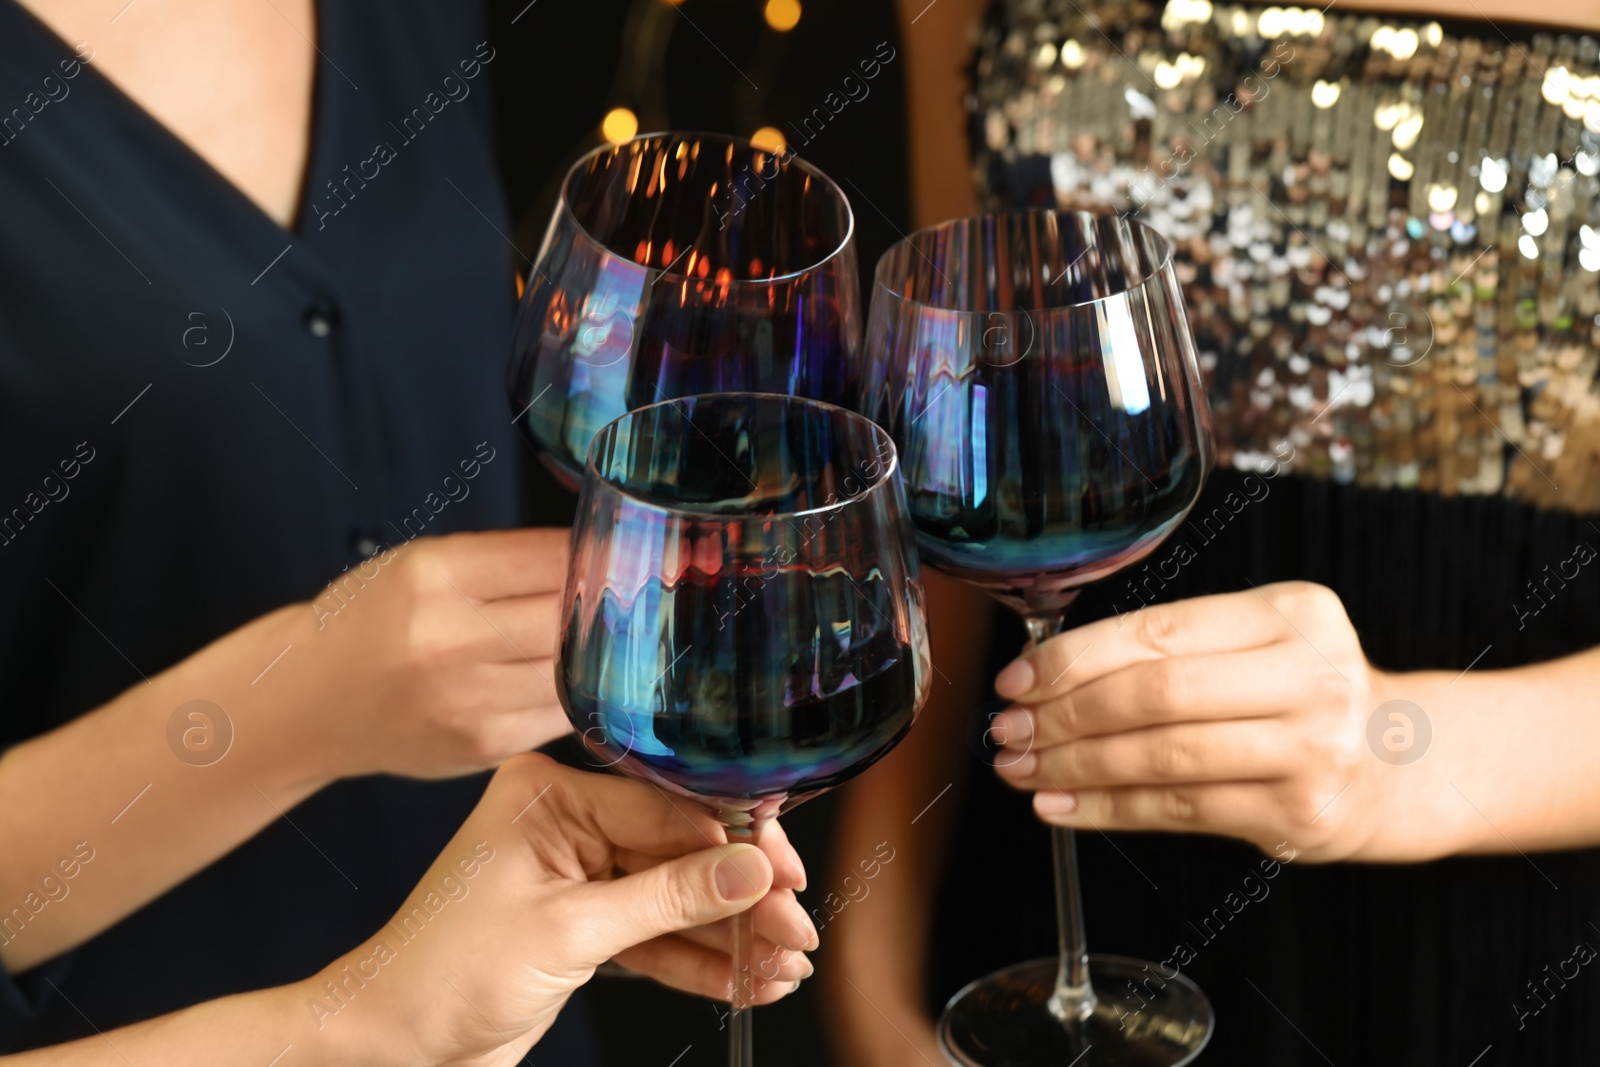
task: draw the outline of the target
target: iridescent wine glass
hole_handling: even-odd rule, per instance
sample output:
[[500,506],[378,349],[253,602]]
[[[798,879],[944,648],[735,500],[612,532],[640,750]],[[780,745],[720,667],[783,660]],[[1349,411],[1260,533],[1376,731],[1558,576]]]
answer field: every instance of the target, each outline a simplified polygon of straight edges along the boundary
[[525,289],[517,321],[507,385],[518,424],[555,476],[570,490],[578,487],[589,442],[599,428],[628,411],[661,400],[718,391],[755,391],[797,395],[853,406],[860,327],[860,295],[851,208],[839,186],[791,152],[772,153],[735,138],[699,133],[658,133],[595,149],[572,167]]
[[[735,839],[755,840],[768,820],[859,773],[888,752],[906,733],[926,697],[931,669],[914,537],[892,442],[871,420],[829,404],[769,394],[727,392],[656,403],[624,415],[598,432],[589,451],[572,538],[570,571],[563,604],[558,691],[574,727],[601,763],[709,808]],[[750,1065],[751,921],[747,911],[734,921],[730,1065]]]
[[[1210,423],[1169,242],[1142,223],[1111,215],[1027,209],[952,221],[915,233],[890,250],[878,264],[865,344],[864,411],[888,430],[898,446],[922,561],[986,591],[1023,618],[1033,645],[1061,632],[1064,612],[1084,585],[1139,562],[1176,528],[1194,504],[1208,468]],[[1138,960],[1087,953],[1073,832],[1053,830],[1060,955],[1000,971],[968,986],[951,1000],[940,1021],[940,1042],[952,1062],[967,1067],[1172,1067],[1192,1061],[1210,1037],[1214,1016],[1204,995],[1187,977]]]

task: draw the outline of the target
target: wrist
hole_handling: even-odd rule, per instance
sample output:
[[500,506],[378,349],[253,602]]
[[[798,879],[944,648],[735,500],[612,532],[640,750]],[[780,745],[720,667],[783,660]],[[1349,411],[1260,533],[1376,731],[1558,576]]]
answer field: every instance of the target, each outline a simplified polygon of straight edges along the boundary
[[1372,671],[1373,709],[1394,703],[1396,712],[1406,717],[1412,743],[1423,748],[1409,763],[1376,762],[1376,775],[1384,800],[1374,813],[1377,823],[1362,857],[1380,861],[1425,862],[1449,856],[1486,850],[1485,833],[1494,834],[1480,813],[1464,797],[1461,783],[1471,780],[1471,769],[1462,766],[1461,734],[1470,727],[1469,717],[1462,714],[1464,702],[1469,702],[1473,679],[1439,671],[1389,672]]
[[319,1026],[314,1013],[309,1010],[309,1002],[316,996],[319,977],[315,977],[249,995],[262,997],[265,1002],[264,1013],[272,1020],[274,1032],[285,1035],[279,1046],[292,1044],[295,1049],[296,1062],[311,1067],[389,1067],[388,1061],[368,1059],[369,1051],[352,1032],[354,1026],[341,1033],[338,1028]]
[[320,726],[323,696],[315,668],[315,632],[306,604],[290,604],[259,617],[174,667],[170,673],[170,685],[176,704],[199,697],[215,702],[225,712],[234,743],[226,759],[247,772],[263,791],[273,798],[291,798],[295,804],[342,777],[331,765],[327,733]]
[[315,1062],[330,1067],[420,1067],[433,1061],[423,1056],[412,1029],[419,1016],[417,1012],[392,1010],[393,999],[382,995],[381,974],[370,980],[361,977],[361,963],[371,942],[334,960],[328,966],[301,981],[282,988],[284,1010],[293,1032],[306,1033],[317,1050]]
[[311,794],[344,778],[357,776],[335,724],[342,707],[337,695],[336,674],[328,669],[329,645],[310,604],[298,601],[263,616],[265,663],[282,656],[253,687],[263,721],[273,724],[275,770],[289,777],[289,785]]

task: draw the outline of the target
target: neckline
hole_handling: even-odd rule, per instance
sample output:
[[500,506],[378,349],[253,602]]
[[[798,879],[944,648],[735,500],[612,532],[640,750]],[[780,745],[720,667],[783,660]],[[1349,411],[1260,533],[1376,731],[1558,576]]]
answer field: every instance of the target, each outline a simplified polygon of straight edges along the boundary
[[53,58],[78,60],[93,84],[134,123],[177,154],[202,175],[202,179],[226,191],[224,195],[285,239],[299,244],[307,233],[305,226],[313,197],[312,183],[322,151],[322,141],[328,125],[325,115],[325,75],[321,69],[323,45],[328,44],[331,19],[327,9],[336,6],[313,0],[312,5],[316,41],[311,44],[316,55],[313,68],[308,140],[304,167],[297,183],[297,200],[289,226],[285,226],[157,116],[144,107],[90,61],[81,60],[75,48],[19,0],[0,0],[15,9],[40,37],[45,48],[61,54]]

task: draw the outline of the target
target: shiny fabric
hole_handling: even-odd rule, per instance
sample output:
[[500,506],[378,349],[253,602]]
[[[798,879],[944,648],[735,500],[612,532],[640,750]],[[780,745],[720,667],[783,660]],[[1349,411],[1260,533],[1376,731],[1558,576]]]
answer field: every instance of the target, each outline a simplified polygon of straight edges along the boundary
[[1180,0],[1168,4],[1013,0],[996,7],[981,36],[970,103],[980,185],[991,204],[1042,203],[1132,211],[1176,241],[1215,410],[1222,461],[1257,470],[1292,449],[1294,470],[1343,483],[1511,498],[1588,513],[1600,510],[1600,395],[1595,388],[1600,276],[1600,78],[1595,39],[1542,33],[1505,36],[1489,27],[1296,8],[1253,8]]

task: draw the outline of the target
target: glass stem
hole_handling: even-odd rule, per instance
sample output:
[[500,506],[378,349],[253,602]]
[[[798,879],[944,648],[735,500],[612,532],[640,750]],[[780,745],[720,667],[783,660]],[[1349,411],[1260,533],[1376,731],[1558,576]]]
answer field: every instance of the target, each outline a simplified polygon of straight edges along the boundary
[[[729,1067],[753,1067],[753,1006],[755,977],[751,958],[754,939],[752,909],[745,909],[732,919],[732,983],[728,1021],[729,1037]],[[730,827],[727,833],[731,842],[757,844],[761,826],[754,825],[747,827]]]
[[1078,872],[1074,830],[1057,827],[1052,830],[1060,959],[1055,990],[1049,1001],[1050,1012],[1063,1021],[1084,1019],[1093,1013],[1097,1000],[1091,983]]
[[[1074,833],[1072,829],[1056,827],[1052,831],[1059,951],[1060,957],[1055,990],[1048,1003],[1050,1011],[1063,1022],[1086,1019],[1092,1014],[1097,1002],[1090,978]],[[1060,633],[1063,628],[1063,613],[1025,618],[1030,649]]]

